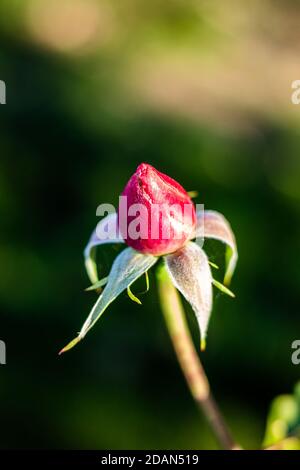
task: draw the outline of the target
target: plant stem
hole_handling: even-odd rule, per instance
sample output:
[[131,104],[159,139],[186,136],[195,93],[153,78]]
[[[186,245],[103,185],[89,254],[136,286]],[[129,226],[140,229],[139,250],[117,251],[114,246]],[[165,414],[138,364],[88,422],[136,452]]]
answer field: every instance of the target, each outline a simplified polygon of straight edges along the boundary
[[172,283],[164,267],[161,267],[158,272],[159,294],[162,308],[171,339],[180,365],[192,395],[199,408],[201,408],[207,419],[220,445],[224,449],[232,450],[240,448],[234,441],[211,393],[209,383],[199,357],[195,349],[186,321],[184,312],[178,292]]

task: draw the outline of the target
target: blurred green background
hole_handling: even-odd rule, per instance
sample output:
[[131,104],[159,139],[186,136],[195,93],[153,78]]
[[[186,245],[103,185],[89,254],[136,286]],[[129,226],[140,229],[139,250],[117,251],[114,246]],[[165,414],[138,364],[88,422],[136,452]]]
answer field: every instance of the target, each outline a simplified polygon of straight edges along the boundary
[[[291,342],[300,337],[299,311],[300,195],[300,108],[291,103],[291,82],[299,78],[299,1],[242,1],[125,0],[2,0],[0,4],[0,78],[7,84],[7,104],[0,107],[0,337],[7,345],[7,366],[0,366],[0,448],[196,449],[218,447],[214,437],[194,405],[177,364],[160,310],[153,274],[150,293],[143,297],[143,308],[131,302],[125,293],[114,303],[82,344],[61,358],[56,353],[77,332],[95,300],[95,294],[83,292],[89,283],[84,269],[82,251],[97,221],[96,208],[101,202],[117,203],[119,193],[139,163],[145,161],[178,180],[188,190],[199,190],[198,202],[226,214],[236,234],[240,258],[232,285],[236,300],[217,295],[208,335],[208,345],[203,360],[216,397],[236,438],[247,448],[259,447],[263,438],[270,401],[278,394],[291,392],[300,370],[291,363]],[[186,308],[196,341],[198,336],[191,309]],[[215,257],[219,244],[208,248]]]

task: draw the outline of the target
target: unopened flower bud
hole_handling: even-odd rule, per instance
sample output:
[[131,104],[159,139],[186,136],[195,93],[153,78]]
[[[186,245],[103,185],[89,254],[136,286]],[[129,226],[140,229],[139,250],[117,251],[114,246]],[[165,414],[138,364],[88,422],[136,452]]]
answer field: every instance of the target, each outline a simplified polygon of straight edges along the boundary
[[175,252],[184,245],[194,232],[196,223],[196,214],[193,202],[182,186],[170,177],[158,171],[150,165],[142,163],[127,183],[122,195],[126,200],[126,204],[120,204],[118,217],[120,231],[127,245],[140,252],[157,256]]

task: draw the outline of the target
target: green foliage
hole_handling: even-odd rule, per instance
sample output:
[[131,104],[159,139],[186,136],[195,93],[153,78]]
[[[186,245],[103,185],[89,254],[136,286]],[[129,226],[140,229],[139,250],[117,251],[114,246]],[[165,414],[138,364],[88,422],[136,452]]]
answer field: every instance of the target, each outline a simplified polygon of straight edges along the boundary
[[272,402],[267,421],[265,436],[263,445],[266,447],[273,445],[287,438],[287,441],[283,443],[281,448],[288,449],[296,449],[300,450],[300,382],[298,382],[294,390],[294,394],[288,395],[281,395],[275,398]]
[[[0,335],[8,344],[8,366],[1,368],[0,383],[1,416],[0,447],[14,448],[215,448],[215,443],[203,419],[200,423],[169,348],[154,287],[149,293],[142,310],[123,295],[111,306],[112,314],[105,316],[105,328],[100,327],[79,350],[58,360],[57,349],[89,309],[94,296],[82,292],[88,281],[82,263],[82,250],[98,220],[94,212],[101,202],[117,203],[117,196],[141,159],[170,174],[185,186],[199,191],[197,202],[226,214],[236,234],[240,257],[232,288],[238,295],[234,302],[224,296],[215,299],[205,360],[214,391],[238,440],[248,448],[259,448],[265,422],[266,403],[299,379],[299,367],[290,363],[290,346],[299,331],[300,177],[300,107],[291,104],[287,70],[294,70],[299,58],[291,25],[299,23],[299,6],[294,2],[236,2],[231,10],[225,2],[181,2],[120,0],[98,1],[101,17],[83,15],[93,23],[86,26],[78,13],[79,29],[70,20],[55,36],[55,27],[62,25],[60,1],[4,0],[0,1],[0,78],[7,82],[8,104],[0,107],[0,204],[1,220],[0,243]],[[213,276],[223,283],[224,247],[215,241],[206,241],[204,249],[221,268]],[[101,27],[84,47],[68,52],[68,41],[98,23]],[[102,258],[102,249],[97,252],[100,277],[107,276],[116,254]],[[37,9],[57,9],[57,23],[46,18],[46,30],[37,19]],[[186,305],[188,318],[196,340],[199,334],[192,310]],[[48,43],[53,34],[59,49]]]

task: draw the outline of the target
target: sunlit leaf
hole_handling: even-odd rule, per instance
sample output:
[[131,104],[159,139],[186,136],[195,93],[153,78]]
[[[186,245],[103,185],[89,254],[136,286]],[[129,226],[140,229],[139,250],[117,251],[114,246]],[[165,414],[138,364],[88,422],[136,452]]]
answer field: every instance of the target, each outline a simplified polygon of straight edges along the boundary
[[270,446],[284,439],[288,436],[300,437],[300,402],[298,393],[299,385],[295,387],[295,393],[288,395],[281,395],[275,398],[271,404],[271,405],[267,421],[265,436],[264,441],[264,446]]
[[201,211],[197,213],[197,219],[196,238],[200,237],[204,234],[204,238],[210,238],[221,241],[226,244],[226,269],[224,279],[224,284],[228,285],[230,282],[236,266],[238,255],[235,237],[230,225],[223,215],[215,211]]
[[131,248],[128,247],[118,255],[113,264],[109,275],[107,284],[101,295],[99,297],[90,314],[84,324],[79,334],[78,339],[73,340],[70,347],[66,346],[69,349],[84,337],[87,333],[96,323],[106,309],[120,293],[127,289],[134,282],[154,265],[158,259],[158,258],[151,255],[139,253]]
[[195,242],[190,242],[175,253],[165,256],[166,266],[173,283],[191,305],[196,315],[200,330],[203,348],[212,307],[212,276],[207,257],[203,250]]

